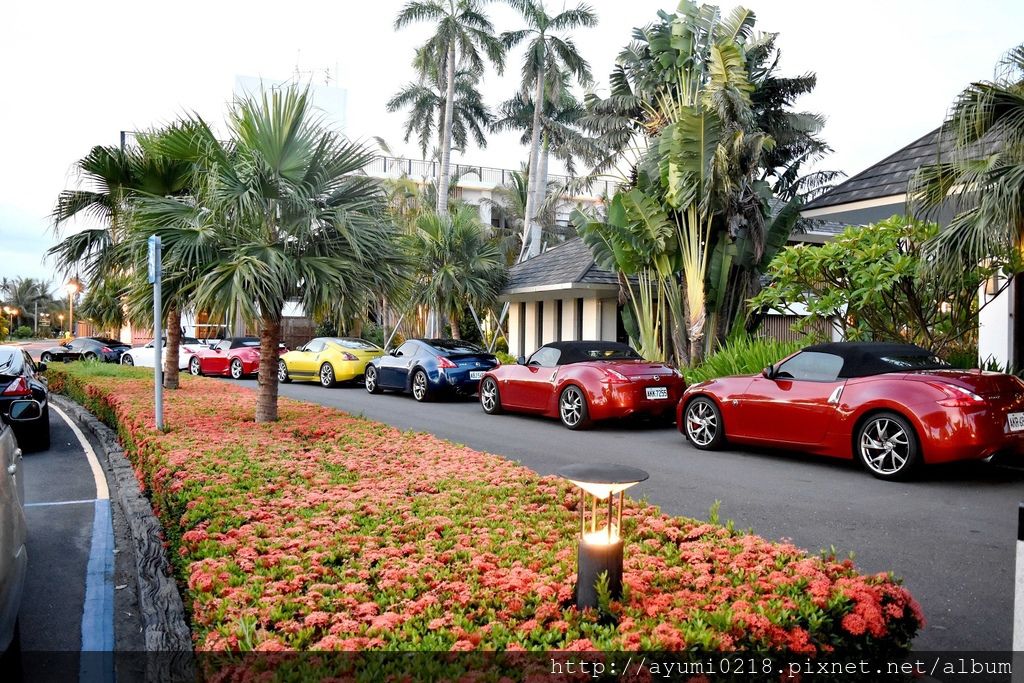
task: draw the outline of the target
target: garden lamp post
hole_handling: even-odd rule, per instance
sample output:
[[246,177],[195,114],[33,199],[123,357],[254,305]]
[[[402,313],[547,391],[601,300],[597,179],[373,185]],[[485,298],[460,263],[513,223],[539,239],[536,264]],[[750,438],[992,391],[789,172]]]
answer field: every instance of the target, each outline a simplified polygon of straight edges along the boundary
[[[576,464],[560,468],[556,473],[581,488],[580,513],[580,533],[578,551],[578,570],[576,592],[577,608],[596,608],[598,604],[597,583],[602,572],[607,574],[609,592],[614,600],[622,597],[623,545],[621,534],[622,510],[625,490],[649,478],[648,473],[638,468],[613,464]],[[617,511],[615,504],[616,493],[618,500]]]
[[64,331],[64,321],[65,317],[63,313],[57,315],[60,323],[60,328],[62,335]]
[[72,280],[66,284],[65,288],[69,297],[69,308],[68,321],[69,331],[71,331],[73,337],[73,300],[74,296],[79,290],[79,284]]

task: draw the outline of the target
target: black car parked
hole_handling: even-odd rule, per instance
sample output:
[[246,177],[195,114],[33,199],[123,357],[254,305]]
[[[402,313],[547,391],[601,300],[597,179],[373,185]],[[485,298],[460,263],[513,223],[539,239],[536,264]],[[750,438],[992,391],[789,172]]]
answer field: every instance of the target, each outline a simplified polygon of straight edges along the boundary
[[48,389],[46,381],[40,374],[46,367],[45,363],[35,363],[29,354],[20,347],[10,346],[0,346],[0,418],[11,425],[19,443],[23,449],[47,450],[50,443],[48,399]]
[[119,363],[124,352],[129,349],[130,345],[109,338],[99,337],[81,337],[43,351],[40,356],[42,362],[49,362],[83,360],[101,360],[105,362]]

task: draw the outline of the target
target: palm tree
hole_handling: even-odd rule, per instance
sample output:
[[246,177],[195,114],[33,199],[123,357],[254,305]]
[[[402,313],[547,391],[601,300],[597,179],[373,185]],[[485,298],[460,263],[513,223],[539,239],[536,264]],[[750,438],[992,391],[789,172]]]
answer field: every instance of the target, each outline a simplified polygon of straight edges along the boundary
[[1018,269],[1024,244],[1024,47],[1023,43],[1009,51],[1001,61],[994,79],[971,84],[957,98],[941,130],[942,141],[949,150],[934,163],[920,167],[911,182],[909,192],[912,206],[925,215],[936,215],[940,210],[953,212],[954,216],[947,227],[925,245],[926,257],[921,260],[935,276],[951,276],[965,272],[988,260]]
[[524,241],[528,246],[524,256],[529,257],[540,253],[542,228],[536,220],[538,205],[536,194],[540,185],[542,117],[547,99],[556,104],[565,90],[567,77],[574,77],[585,85],[591,81],[590,65],[581,56],[572,40],[562,33],[581,27],[592,27],[597,25],[597,16],[589,6],[582,4],[554,15],[547,13],[542,0],[508,0],[509,4],[521,14],[526,24],[526,28],[502,33],[502,42],[507,49],[528,40],[522,75],[522,91],[524,95],[532,91],[533,113],[531,128],[529,165],[530,173],[527,213]]
[[[437,64],[425,58],[423,50],[418,50],[414,63],[421,72],[418,81],[405,84],[386,104],[388,111],[393,112],[406,108],[410,110],[405,124],[404,141],[408,142],[413,135],[417,137],[422,157],[425,159],[434,137],[443,130],[446,107],[446,85]],[[452,141],[456,147],[466,148],[470,134],[479,147],[485,148],[487,143],[485,132],[494,117],[483,102],[479,89],[479,74],[464,66],[457,69],[454,81],[455,101],[452,124]]]
[[448,316],[453,338],[461,338],[460,322],[464,308],[468,305],[483,308],[491,305],[504,284],[507,272],[507,265],[501,247],[488,236],[486,228],[480,223],[476,206],[458,205],[446,216],[433,213],[423,214],[417,221],[415,232],[406,239],[411,260],[415,265],[415,304],[434,306]]
[[[120,259],[118,245],[125,240],[132,226],[130,217],[134,202],[141,196],[174,196],[190,192],[191,167],[189,163],[160,154],[147,142],[152,135],[140,135],[137,139],[140,144],[127,147],[97,146],[76,164],[89,189],[66,190],[60,194],[52,214],[56,230],[60,230],[70,219],[81,216],[99,220],[101,224],[68,235],[47,252],[64,272],[81,271],[97,290],[91,304],[95,320],[104,327],[115,327],[124,322],[123,312],[111,301],[120,299],[128,279],[124,271],[130,266]],[[168,342],[163,386],[174,389],[178,387],[178,351],[180,340],[180,306],[168,306],[167,311]]]
[[321,317],[329,313],[342,296],[360,297],[381,288],[386,281],[400,281],[402,261],[398,258],[392,226],[381,220],[385,199],[379,182],[361,172],[374,156],[370,149],[334,134],[312,114],[307,91],[293,87],[234,102],[228,117],[229,141],[221,141],[198,115],[163,136],[159,145],[164,154],[194,163],[198,172],[194,198],[148,198],[139,202],[164,240],[168,270],[196,274],[189,286],[197,309],[232,320],[240,318],[260,329],[260,361],[256,421],[261,422],[277,420],[277,364],[282,312],[287,301],[298,301],[309,316]]
[[394,23],[396,30],[417,22],[427,21],[436,24],[434,33],[420,50],[418,58],[435,64],[438,74],[444,73],[443,85],[445,90],[443,124],[441,130],[441,161],[438,177],[437,212],[444,215],[448,210],[449,172],[454,122],[456,75],[460,65],[466,66],[474,73],[482,73],[486,58],[501,72],[504,64],[504,48],[494,35],[494,28],[482,9],[480,0],[411,0],[403,6]]
[[20,312],[19,317],[32,319],[34,328],[38,326],[37,310],[45,314],[50,312],[56,301],[49,284],[41,280],[29,277],[17,277],[9,280],[5,277],[0,284],[0,298],[6,304],[18,308]]

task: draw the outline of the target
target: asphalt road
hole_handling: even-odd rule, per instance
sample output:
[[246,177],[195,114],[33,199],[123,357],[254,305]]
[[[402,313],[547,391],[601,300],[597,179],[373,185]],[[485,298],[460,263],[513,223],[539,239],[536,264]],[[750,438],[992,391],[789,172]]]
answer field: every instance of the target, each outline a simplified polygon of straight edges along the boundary
[[[833,546],[843,554],[853,551],[859,568],[867,572],[895,571],[921,604],[928,623],[915,642],[917,650],[1007,650],[1011,649],[1017,507],[1024,498],[1024,469],[1000,468],[977,462],[929,469],[914,483],[892,483],[876,480],[851,463],[776,451],[726,450],[709,454],[692,448],[676,430],[629,423],[606,424],[584,432],[571,432],[556,421],[515,415],[487,416],[475,400],[418,404],[409,396],[386,394],[373,397],[356,385],[327,389],[315,385],[294,383],[280,386],[284,396],[331,406],[405,429],[420,430],[518,461],[541,474],[550,474],[563,465],[581,461],[625,463],[648,470],[651,479],[631,490],[634,497],[644,497],[670,514],[706,518],[711,504],[720,499],[722,517],[769,539],[785,538],[812,552]],[[255,389],[254,379],[239,383]]]

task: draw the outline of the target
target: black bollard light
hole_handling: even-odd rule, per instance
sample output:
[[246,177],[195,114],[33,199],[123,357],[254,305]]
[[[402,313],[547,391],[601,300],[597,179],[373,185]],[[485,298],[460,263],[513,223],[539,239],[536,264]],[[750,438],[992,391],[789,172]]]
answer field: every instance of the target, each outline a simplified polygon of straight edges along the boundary
[[[580,535],[578,551],[578,571],[576,591],[577,608],[596,608],[598,604],[597,583],[601,574],[607,572],[609,592],[613,599],[620,599],[622,594],[623,546],[621,527],[624,490],[649,478],[648,473],[638,468],[613,464],[576,464],[559,469],[556,474],[567,479],[581,489],[580,514]],[[613,504],[618,493],[618,510]],[[588,506],[590,510],[588,526],[587,513]],[[599,517],[604,517],[603,524],[599,522]]]

